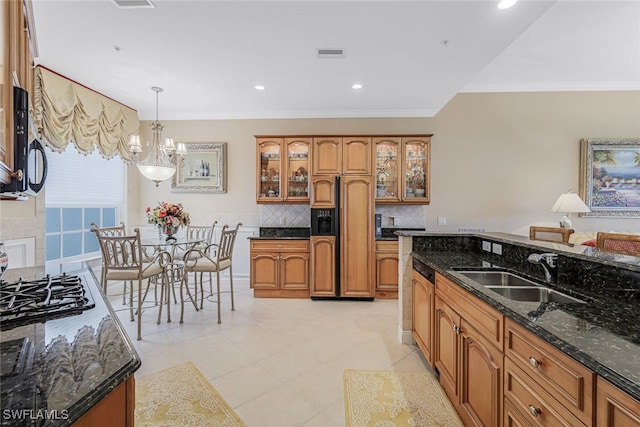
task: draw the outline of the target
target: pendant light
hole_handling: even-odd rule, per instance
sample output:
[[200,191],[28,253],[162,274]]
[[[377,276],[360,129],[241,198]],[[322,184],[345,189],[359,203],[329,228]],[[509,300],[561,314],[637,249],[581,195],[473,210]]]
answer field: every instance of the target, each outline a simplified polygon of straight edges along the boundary
[[[156,94],[156,120],[150,123],[153,135],[153,141],[146,144],[151,150],[145,159],[137,163],[137,168],[144,177],[156,183],[156,187],[161,182],[170,178],[176,173],[176,166],[172,159],[177,149],[172,138],[166,138],[163,144],[161,142],[161,136],[164,126],[158,121],[158,94],[164,90],[155,86],[151,88]],[[137,156],[142,150],[139,135],[131,135],[129,143],[130,150],[134,155],[134,160],[137,160]]]

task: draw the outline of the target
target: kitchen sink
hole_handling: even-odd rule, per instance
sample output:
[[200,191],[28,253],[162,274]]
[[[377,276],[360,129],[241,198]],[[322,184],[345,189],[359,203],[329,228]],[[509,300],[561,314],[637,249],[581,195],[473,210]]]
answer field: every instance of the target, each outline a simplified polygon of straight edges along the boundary
[[463,276],[480,284],[488,289],[501,295],[506,298],[517,301],[538,302],[577,303],[585,303],[581,300],[544,286],[532,281],[512,273],[503,271],[492,271],[480,270],[474,271],[456,271]]
[[521,287],[511,286],[485,286],[490,290],[499,294],[509,299],[517,301],[546,302],[569,303],[585,303],[584,301],[546,287],[536,286],[526,286]]
[[482,285],[487,286],[539,286],[534,282],[526,279],[512,273],[500,271],[459,271],[460,274]]

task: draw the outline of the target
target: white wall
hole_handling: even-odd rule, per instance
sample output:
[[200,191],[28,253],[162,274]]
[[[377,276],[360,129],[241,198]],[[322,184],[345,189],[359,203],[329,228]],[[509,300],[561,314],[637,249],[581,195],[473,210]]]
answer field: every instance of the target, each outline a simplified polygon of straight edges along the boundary
[[[222,217],[232,223],[237,219],[248,225],[259,225],[259,207],[255,201],[255,135],[330,134],[372,134],[433,133],[432,147],[431,204],[425,208],[425,226],[430,230],[455,231],[461,228],[483,228],[487,230],[527,234],[530,224],[556,225],[561,215],[549,210],[560,194],[570,189],[579,192],[579,142],[581,138],[640,138],[640,91],[620,91],[616,92],[561,92],[482,94],[458,94],[435,118],[252,120],[171,121],[165,123],[164,136],[173,136],[177,142],[228,142],[228,190],[226,194],[187,194],[170,192],[170,182],[161,183],[159,187],[141,178],[135,170],[130,173],[128,223],[144,222],[144,208],[158,201],[182,202],[198,224]],[[640,232],[640,218],[574,218],[574,229],[579,230],[611,230]],[[150,138],[147,122],[141,124],[141,133]],[[447,226],[437,226],[436,217],[446,217]]]

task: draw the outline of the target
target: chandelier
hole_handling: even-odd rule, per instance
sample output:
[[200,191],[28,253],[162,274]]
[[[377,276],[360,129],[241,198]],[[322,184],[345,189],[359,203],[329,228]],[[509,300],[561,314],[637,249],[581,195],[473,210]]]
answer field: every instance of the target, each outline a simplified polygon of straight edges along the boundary
[[151,88],[156,94],[156,121],[149,123],[153,134],[153,142],[147,142],[146,146],[151,148],[150,152],[142,161],[138,162],[138,154],[143,151],[140,141],[139,135],[130,135],[129,148],[133,155],[138,169],[144,177],[154,182],[157,188],[159,183],[172,177],[176,171],[176,165],[174,161],[174,156],[185,154],[186,150],[184,144],[180,143],[176,146],[172,138],[165,138],[164,143],[161,143],[161,136],[164,126],[158,121],[158,94],[164,90],[155,86]]

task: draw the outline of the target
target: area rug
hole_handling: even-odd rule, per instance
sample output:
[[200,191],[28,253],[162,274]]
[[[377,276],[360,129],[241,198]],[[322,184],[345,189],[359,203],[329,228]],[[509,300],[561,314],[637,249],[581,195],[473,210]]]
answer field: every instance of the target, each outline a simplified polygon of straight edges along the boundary
[[190,362],[148,375],[136,380],[135,427],[148,427],[157,426],[170,427],[205,426],[209,427],[218,426],[232,427],[245,425],[233,410],[196,367]]
[[365,370],[349,370],[344,371],[344,379],[346,422],[346,427],[379,427],[414,426],[463,427],[464,425],[435,377],[428,372],[385,371]]

